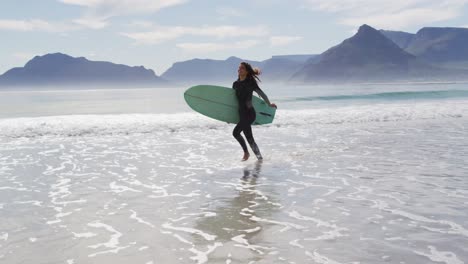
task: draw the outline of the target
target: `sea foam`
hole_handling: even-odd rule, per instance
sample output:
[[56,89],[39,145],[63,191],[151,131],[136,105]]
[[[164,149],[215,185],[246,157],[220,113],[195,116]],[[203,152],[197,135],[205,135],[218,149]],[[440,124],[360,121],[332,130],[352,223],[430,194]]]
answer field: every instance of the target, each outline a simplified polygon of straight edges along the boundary
[[[194,112],[192,113],[158,114],[131,114],[109,115],[75,115],[26,118],[0,119],[0,137],[27,137],[50,136],[82,136],[125,135],[143,133],[150,133],[188,131],[204,131],[208,129],[223,129],[233,125],[214,120]],[[454,119],[466,118],[468,114],[468,103],[463,100],[454,100],[450,102],[421,102],[389,103],[332,107],[298,110],[290,110],[278,109],[274,123],[263,127],[280,127],[288,126],[300,128],[318,125],[327,125],[380,122],[394,122],[439,119],[449,118]]]

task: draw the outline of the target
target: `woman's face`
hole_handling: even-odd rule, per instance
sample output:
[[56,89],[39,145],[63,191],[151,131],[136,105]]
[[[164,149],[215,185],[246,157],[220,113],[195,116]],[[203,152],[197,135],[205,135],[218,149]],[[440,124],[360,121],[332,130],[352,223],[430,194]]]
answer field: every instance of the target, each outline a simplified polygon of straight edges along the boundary
[[239,77],[243,77],[247,76],[247,72],[246,67],[242,64],[240,64],[238,69],[238,73]]

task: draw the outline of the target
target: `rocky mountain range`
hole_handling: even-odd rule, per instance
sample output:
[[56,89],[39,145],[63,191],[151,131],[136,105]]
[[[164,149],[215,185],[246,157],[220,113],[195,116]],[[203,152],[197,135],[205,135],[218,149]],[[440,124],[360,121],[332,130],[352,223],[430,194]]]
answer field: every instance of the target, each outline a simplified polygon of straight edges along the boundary
[[406,51],[428,62],[433,63],[456,61],[468,61],[468,28],[444,28],[424,27],[415,34],[405,33],[406,32],[381,31],[385,36],[395,42],[400,47]]
[[393,41],[377,30],[367,25],[362,25],[354,36],[333,47],[321,54],[319,62],[306,63],[304,67],[292,76],[290,80],[298,83],[325,82],[330,83],[353,82],[381,82],[404,81],[438,81],[468,78],[468,71],[440,68],[429,63],[421,57],[410,53],[404,50]]
[[[405,32],[377,30],[367,25],[362,25],[354,36],[318,55],[298,55],[274,56],[270,59],[263,61],[252,61],[231,57],[225,61],[203,60],[198,60],[195,66],[193,61],[179,62],[161,76],[170,81],[196,82],[201,81],[207,82],[207,76],[217,76],[211,80],[218,82],[227,82],[235,78],[238,64],[242,61],[246,61],[258,67],[262,68],[263,74],[261,78],[266,81],[277,82],[312,83],[372,82],[430,81],[451,81],[468,80],[468,56],[464,55],[468,45],[462,45],[468,42],[465,36],[468,29],[460,28],[423,28],[415,34]],[[198,79],[200,75],[190,77],[186,74],[196,68],[206,70],[202,80]],[[183,65],[184,71],[179,70]],[[463,67],[465,62],[467,67]]]
[[199,59],[177,62],[160,76],[142,66],[134,67],[108,62],[92,61],[82,57],[76,58],[65,54],[57,53],[34,57],[24,67],[14,68],[0,76],[0,86],[85,85],[110,85],[136,87],[147,86],[157,86],[173,84],[220,84],[229,85],[237,76],[237,67],[242,60],[262,69],[261,80],[270,82],[318,83],[369,82],[432,81],[449,81],[468,80],[468,28],[423,28],[414,34],[405,32],[381,30],[377,30],[367,25],[362,25],[354,36],[320,54],[286,55],[275,56],[263,61],[253,61],[232,56],[224,60]]
[[42,56],[37,56],[32,59],[23,67],[13,68],[0,76],[0,85],[5,86],[86,86],[94,85],[130,86],[156,86],[168,83],[155,74],[153,70],[147,69],[142,66],[134,67],[107,62],[97,61],[91,61],[83,57],[76,58],[62,53],[55,53]]
[[299,70],[307,60],[319,57],[316,55],[285,55],[281,56],[274,56],[268,60],[260,61],[255,61],[243,59],[233,56],[225,60],[195,59],[176,63],[160,76],[172,82],[183,83],[224,83],[229,80],[234,81],[237,77],[237,70],[240,63],[244,61],[250,63],[253,67],[258,67],[262,70],[262,74],[261,78],[270,81],[283,81],[288,79],[291,75]]

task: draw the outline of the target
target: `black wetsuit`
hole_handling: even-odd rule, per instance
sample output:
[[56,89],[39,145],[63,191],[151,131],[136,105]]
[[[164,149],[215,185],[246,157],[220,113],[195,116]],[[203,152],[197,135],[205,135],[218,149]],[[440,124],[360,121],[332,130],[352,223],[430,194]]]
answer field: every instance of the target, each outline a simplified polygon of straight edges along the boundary
[[262,159],[259,149],[253,137],[251,126],[254,121],[255,121],[256,117],[255,109],[253,108],[252,101],[253,91],[260,95],[269,105],[270,103],[267,97],[264,93],[259,87],[254,78],[248,78],[242,81],[238,80],[233,83],[233,87],[236,91],[236,95],[239,103],[239,111],[240,121],[235,127],[233,131],[233,135],[237,140],[243,148],[244,152],[248,152],[248,150],[244,139],[241,135],[241,132],[243,132],[248,142],[258,159]]

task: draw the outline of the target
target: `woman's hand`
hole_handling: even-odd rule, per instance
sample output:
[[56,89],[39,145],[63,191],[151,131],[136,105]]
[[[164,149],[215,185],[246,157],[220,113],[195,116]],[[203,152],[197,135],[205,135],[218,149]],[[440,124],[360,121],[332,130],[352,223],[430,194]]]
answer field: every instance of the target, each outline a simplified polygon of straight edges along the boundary
[[277,108],[277,105],[273,103],[271,103],[270,106],[271,107]]

